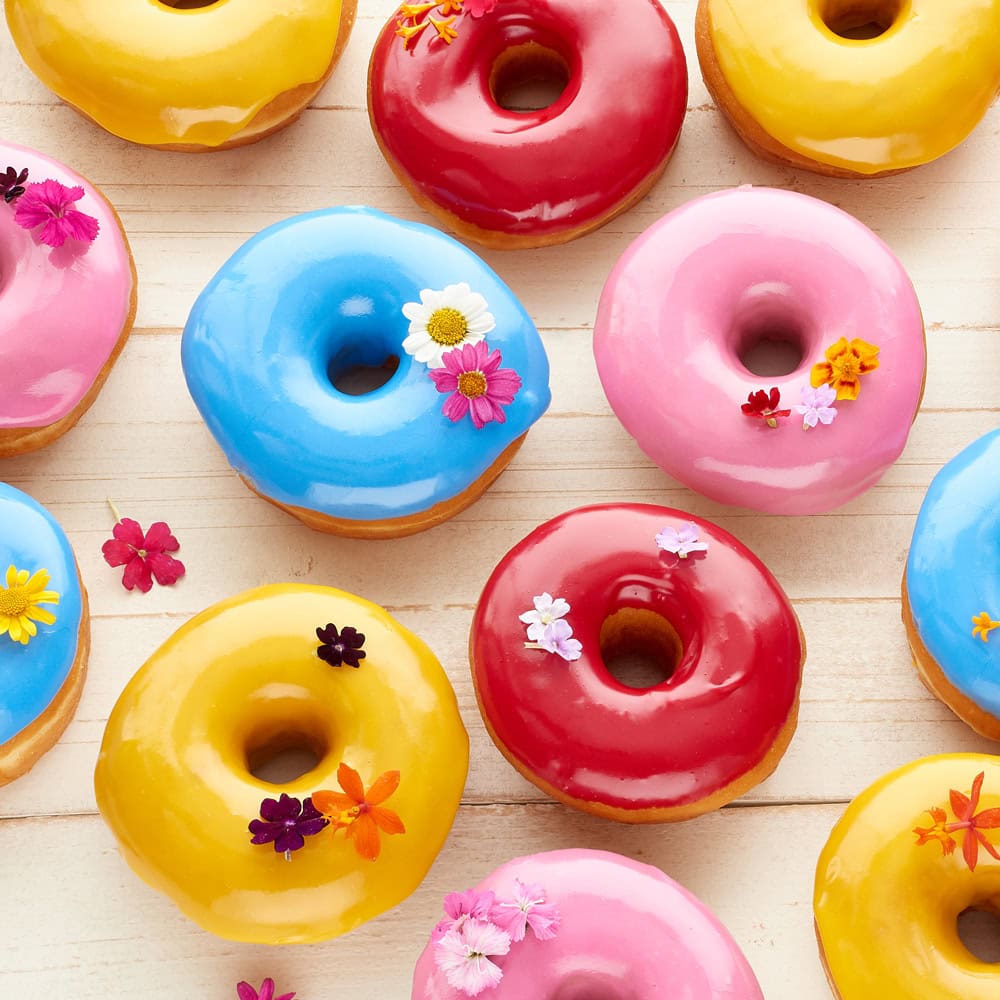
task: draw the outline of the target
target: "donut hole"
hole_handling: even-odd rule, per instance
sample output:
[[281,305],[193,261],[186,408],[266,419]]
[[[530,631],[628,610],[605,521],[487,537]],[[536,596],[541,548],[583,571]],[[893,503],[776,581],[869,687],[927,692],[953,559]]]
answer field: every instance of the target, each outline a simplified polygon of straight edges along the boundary
[[301,727],[280,726],[276,728],[269,728],[255,733],[245,748],[247,770],[256,778],[273,785],[281,785],[293,782],[316,768],[329,751],[325,735],[316,727],[306,725]]
[[527,42],[504,50],[493,65],[489,83],[491,96],[499,107],[515,113],[530,113],[550,107],[559,100],[569,83],[570,73],[568,62],[557,52],[536,42]]
[[993,908],[988,908],[988,903],[981,906],[973,906],[960,913],[957,919],[957,930],[958,936],[965,948],[979,961],[992,964],[1000,964],[1000,912]]
[[622,608],[606,618],[601,627],[599,642],[602,659],[607,670],[619,683],[629,688],[645,690],[658,686],[672,677],[681,662],[683,651],[683,644],[677,631],[669,621],[657,613],[646,609]]
[[223,0],[158,0],[161,5],[169,8],[181,10],[188,10],[201,9],[216,6],[223,2]]
[[761,377],[779,377],[791,374],[800,368],[805,356],[803,339],[798,329],[790,324],[772,321],[754,325],[744,331],[738,339],[737,357],[745,369],[752,374]]
[[821,14],[823,21],[832,32],[842,38],[850,40],[868,40],[879,37],[889,30],[898,19],[903,7],[903,0],[825,0]]
[[367,364],[359,362],[344,361],[342,356],[332,360],[328,368],[328,376],[333,387],[345,395],[362,396],[373,392],[387,384],[397,372],[400,362],[400,357],[390,354],[379,364]]

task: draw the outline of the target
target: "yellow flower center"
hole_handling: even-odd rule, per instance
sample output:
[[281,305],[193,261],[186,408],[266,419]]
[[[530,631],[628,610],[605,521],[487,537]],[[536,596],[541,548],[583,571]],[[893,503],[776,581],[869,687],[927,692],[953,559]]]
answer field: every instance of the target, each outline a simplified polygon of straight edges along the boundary
[[852,351],[847,351],[831,363],[835,379],[840,380],[852,380],[857,378],[860,373],[860,358]]
[[462,343],[468,332],[468,323],[465,316],[458,310],[451,307],[444,307],[434,311],[427,323],[427,331],[431,338],[440,345],[451,347]]
[[483,395],[487,392],[487,380],[481,371],[469,371],[461,373],[458,377],[458,391],[464,396],[471,399],[479,397]]
[[23,614],[28,608],[30,604],[30,595],[25,587],[17,586],[11,588],[0,588],[0,614],[12,617],[17,617]]

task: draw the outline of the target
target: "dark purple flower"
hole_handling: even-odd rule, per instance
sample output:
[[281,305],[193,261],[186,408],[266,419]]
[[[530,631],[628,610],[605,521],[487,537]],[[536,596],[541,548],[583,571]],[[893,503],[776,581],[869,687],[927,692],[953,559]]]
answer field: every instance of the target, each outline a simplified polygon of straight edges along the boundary
[[0,174],[0,193],[3,197],[5,202],[9,204],[25,193],[25,185],[29,172],[27,167],[18,172],[13,166],[8,166],[3,174]]
[[317,627],[316,634],[321,643],[317,650],[318,657],[333,666],[348,665],[355,668],[360,667],[360,661],[367,655],[361,648],[365,641],[365,635],[352,627],[345,627],[339,631],[334,624],[328,623],[325,628]]
[[304,838],[318,833],[328,825],[328,820],[317,811],[309,796],[302,802],[297,798],[282,793],[279,800],[265,798],[260,805],[260,820],[256,819],[249,822],[249,831],[252,835],[251,843],[257,845],[273,843],[275,852],[285,854],[290,860],[290,854],[304,846]]

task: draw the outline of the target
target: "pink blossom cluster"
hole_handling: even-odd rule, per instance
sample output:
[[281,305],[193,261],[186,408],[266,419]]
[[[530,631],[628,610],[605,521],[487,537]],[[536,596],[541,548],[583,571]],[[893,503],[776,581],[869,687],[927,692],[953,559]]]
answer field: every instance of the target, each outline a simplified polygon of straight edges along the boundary
[[547,901],[544,888],[537,884],[526,884],[515,878],[511,898],[499,898],[490,890],[481,892],[472,889],[447,895],[443,904],[447,917],[439,922],[432,933],[435,963],[444,973],[449,985],[469,996],[476,996],[484,990],[498,985],[503,975],[502,966],[493,960],[508,955],[513,944],[524,940],[529,927],[538,941],[555,938],[561,919],[557,906]]

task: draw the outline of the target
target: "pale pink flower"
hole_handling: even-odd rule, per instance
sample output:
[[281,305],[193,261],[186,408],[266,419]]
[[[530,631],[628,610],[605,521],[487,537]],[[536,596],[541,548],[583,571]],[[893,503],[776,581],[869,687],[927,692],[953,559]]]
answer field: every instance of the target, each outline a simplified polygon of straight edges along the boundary
[[519,942],[525,938],[526,928],[530,926],[536,938],[540,940],[547,940],[555,937],[561,918],[557,906],[546,901],[544,888],[538,884],[525,884],[515,878],[512,901],[498,901],[494,920],[496,924],[509,933],[513,942]]
[[462,892],[449,893],[444,900],[444,907],[447,917],[436,925],[430,937],[434,943],[450,930],[459,929],[470,919],[489,923],[492,919],[495,903],[495,894],[491,891],[478,892],[474,889],[469,889]]
[[814,427],[819,423],[826,425],[831,424],[838,412],[834,405],[837,397],[837,391],[829,384],[823,384],[815,388],[808,386],[803,387],[801,391],[801,403],[794,406],[794,410],[803,417],[803,429],[809,429]]
[[674,554],[683,559],[692,553],[708,551],[708,543],[698,540],[698,528],[694,523],[689,522],[676,529],[667,525],[655,538],[658,548],[663,551]]
[[61,247],[69,238],[88,243],[93,242],[99,231],[99,220],[70,207],[84,196],[84,189],[79,186],[69,188],[54,180],[48,179],[42,182],[30,184],[17,201],[14,222],[28,231],[43,226],[39,239],[42,243],[55,248]]
[[428,371],[439,393],[451,393],[441,412],[453,422],[457,422],[469,414],[476,429],[481,429],[489,422],[505,423],[506,418],[503,407],[512,403],[522,384],[521,378],[514,370],[500,368],[502,358],[499,350],[490,351],[487,341],[480,341],[445,352],[442,357],[443,367]]
[[461,928],[449,930],[435,945],[435,964],[444,972],[449,985],[471,996],[476,996],[485,989],[498,986],[503,974],[501,968],[489,959],[505,955],[510,951],[511,939],[507,933],[491,923],[484,923],[478,920],[468,920]]
[[573,629],[565,619],[556,619],[547,626],[538,642],[539,646],[547,652],[556,654],[568,661],[574,661],[579,659],[582,653],[582,645],[579,640],[573,638]]
[[540,641],[546,629],[552,622],[565,616],[570,610],[570,605],[562,598],[554,598],[546,592],[533,598],[534,609],[520,615],[519,620],[528,626],[527,633],[528,640],[536,642]]

